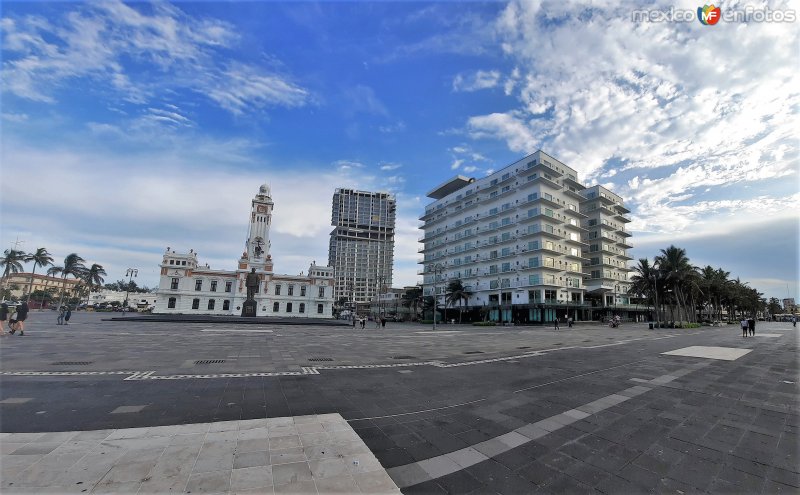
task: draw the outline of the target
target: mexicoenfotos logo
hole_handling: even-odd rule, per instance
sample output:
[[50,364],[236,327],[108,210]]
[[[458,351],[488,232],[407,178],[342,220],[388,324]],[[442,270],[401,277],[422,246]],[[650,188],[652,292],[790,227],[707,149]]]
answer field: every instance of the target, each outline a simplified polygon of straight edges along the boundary
[[793,23],[797,20],[797,12],[791,9],[775,10],[768,7],[758,8],[748,5],[744,7],[727,8],[723,11],[721,7],[707,4],[694,10],[671,7],[664,9],[645,9],[633,10],[631,14],[631,21],[637,23],[692,22],[696,19],[704,26],[717,25],[721,20],[727,23],[780,23],[784,22]]
[[718,23],[721,17],[721,7],[715,7],[713,4],[709,5],[705,5],[702,7],[698,7],[697,12],[697,16],[699,21],[704,25],[714,25]]

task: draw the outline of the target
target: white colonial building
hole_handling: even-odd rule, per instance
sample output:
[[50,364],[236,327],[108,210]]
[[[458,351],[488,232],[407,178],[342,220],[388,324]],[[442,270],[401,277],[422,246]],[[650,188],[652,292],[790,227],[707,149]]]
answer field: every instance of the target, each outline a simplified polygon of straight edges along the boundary
[[246,248],[238,262],[238,268],[234,271],[218,270],[199,264],[196,252],[180,253],[168,247],[162,259],[160,280],[155,307],[153,313],[176,314],[240,315],[247,293],[245,282],[246,276],[254,267],[261,280],[255,298],[257,305],[257,316],[273,316],[307,318],[332,318],[334,271],[332,267],[318,266],[312,261],[307,275],[301,274],[297,276],[274,274],[270,247],[269,232],[274,204],[271,198],[270,189],[266,184],[261,186],[259,192],[252,201]]

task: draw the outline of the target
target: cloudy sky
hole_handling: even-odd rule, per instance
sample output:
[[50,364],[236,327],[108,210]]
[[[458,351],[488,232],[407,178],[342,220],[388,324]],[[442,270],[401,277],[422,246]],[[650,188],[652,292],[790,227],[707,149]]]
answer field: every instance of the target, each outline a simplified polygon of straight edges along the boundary
[[[416,284],[418,218],[428,201],[424,193],[457,173],[481,177],[541,148],[579,171],[586,185],[600,183],[622,195],[632,210],[633,257],[652,257],[672,243],[685,248],[693,264],[721,266],[770,296],[798,298],[798,115],[800,111],[799,22],[722,21],[712,26],[697,22],[633,22],[633,11],[643,5],[569,2],[402,2],[286,3],[274,2],[122,3],[110,1],[88,4],[70,2],[2,3],[2,177],[0,181],[0,246],[31,251],[44,246],[60,261],[72,251],[106,268],[109,281],[121,279],[127,268],[139,268],[139,284],[156,286],[163,249],[196,250],[213,268],[233,269],[245,242],[250,200],[262,182],[271,184],[275,204],[272,250],[277,272],[295,274],[327,259],[331,198],[335,187],[390,191],[399,201],[394,286]],[[788,11],[791,3],[724,2],[723,11]],[[696,10],[699,4],[678,1],[647,8]]]

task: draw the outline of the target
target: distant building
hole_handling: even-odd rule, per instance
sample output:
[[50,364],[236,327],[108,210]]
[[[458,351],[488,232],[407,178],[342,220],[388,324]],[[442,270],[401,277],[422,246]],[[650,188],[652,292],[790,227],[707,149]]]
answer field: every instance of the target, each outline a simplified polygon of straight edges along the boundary
[[273,260],[270,254],[269,232],[274,204],[272,200],[270,188],[265,183],[259,190],[252,201],[246,245],[235,271],[213,269],[207,264],[199,265],[196,251],[180,253],[168,247],[163,255],[160,281],[153,313],[207,314],[216,315],[240,315],[247,293],[245,282],[246,276],[254,267],[261,280],[255,296],[257,303],[257,316],[273,316],[307,318],[331,318],[333,303],[333,268],[310,263],[307,275],[281,275],[273,273]]
[[50,291],[56,298],[60,295],[63,287],[67,298],[78,297],[79,293],[76,289],[81,282],[81,280],[73,278],[66,278],[51,276],[37,273],[33,274],[32,273],[19,272],[0,279],[0,287],[9,290],[11,296],[18,299],[22,299],[26,297],[31,283],[31,276],[33,275],[33,284],[31,292],[42,291]]
[[332,230],[330,236],[328,265],[334,267],[335,277],[334,301],[345,299],[350,303],[369,303],[377,294],[392,286],[396,204],[394,196],[388,193],[360,191],[349,189],[336,189],[332,202]]
[[792,312],[796,310],[795,298],[784,298],[782,301],[784,311],[788,312]]
[[492,321],[543,324],[559,319],[589,320],[618,314],[623,317],[641,316],[647,309],[630,304],[626,294],[629,286],[627,265],[630,234],[625,229],[627,211],[620,197],[599,186],[587,189],[578,179],[577,172],[544,152],[538,151],[488,176],[479,179],[457,176],[433,189],[427,196],[434,200],[419,219],[424,222],[422,271],[424,296],[436,296],[439,315],[447,305],[450,319],[459,312],[459,304],[447,300],[449,282],[460,280],[469,294],[463,305],[464,321],[484,319]]

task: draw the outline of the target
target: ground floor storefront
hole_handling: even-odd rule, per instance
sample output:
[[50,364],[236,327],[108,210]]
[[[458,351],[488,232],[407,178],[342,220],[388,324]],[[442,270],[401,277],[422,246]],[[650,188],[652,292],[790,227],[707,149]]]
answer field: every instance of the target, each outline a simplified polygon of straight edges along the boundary
[[617,316],[623,321],[631,321],[640,322],[647,321],[651,312],[645,307],[639,306],[627,307],[595,307],[589,304],[542,304],[499,305],[488,306],[441,307],[437,309],[438,321],[467,323],[474,322],[492,322],[500,324],[537,325],[554,324],[557,319],[561,323],[584,321],[609,321]]

